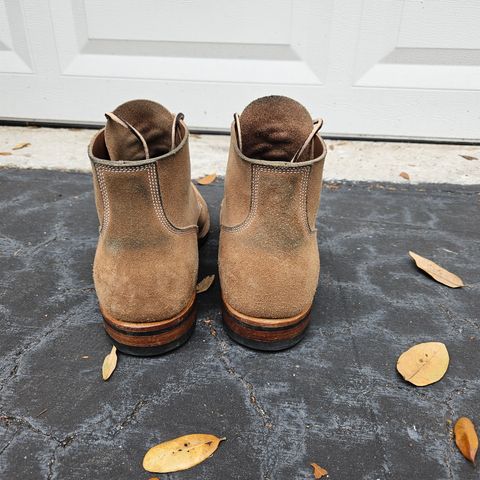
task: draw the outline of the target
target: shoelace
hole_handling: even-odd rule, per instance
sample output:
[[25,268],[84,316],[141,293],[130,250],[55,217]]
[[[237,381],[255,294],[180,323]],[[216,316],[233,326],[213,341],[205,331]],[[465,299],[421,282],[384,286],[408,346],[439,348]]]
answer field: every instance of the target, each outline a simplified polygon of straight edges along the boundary
[[135,136],[141,143],[144,149],[145,159],[150,159],[149,153],[148,146],[144,138],[139,131],[128,122],[122,119],[113,113],[108,111],[105,115],[108,119],[110,119],[116,123],[131,131]]
[[[128,122],[122,119],[112,112],[108,112],[104,115],[109,119],[129,130],[130,130],[141,143],[144,149],[145,159],[149,159],[150,157],[148,146],[144,138],[139,131]],[[177,113],[174,118],[172,125],[171,140],[171,149],[173,150],[176,145],[176,140],[177,128],[180,121],[184,119],[184,113]]]
[[323,119],[319,118],[320,119],[314,119],[313,124],[313,128],[311,132],[305,141],[302,147],[298,150],[297,151],[290,162],[290,163],[294,163],[302,154],[308,146],[312,140],[321,128],[323,124]]

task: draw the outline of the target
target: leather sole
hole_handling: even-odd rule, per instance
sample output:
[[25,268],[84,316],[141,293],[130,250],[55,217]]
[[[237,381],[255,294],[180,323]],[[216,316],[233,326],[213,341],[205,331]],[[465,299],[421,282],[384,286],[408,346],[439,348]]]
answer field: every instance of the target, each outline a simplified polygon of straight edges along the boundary
[[304,312],[294,317],[279,319],[265,319],[253,317],[242,314],[226,303],[222,297],[222,308],[223,324],[226,331],[229,336],[238,343],[247,347],[258,350],[269,351],[276,351],[286,349],[291,347],[298,343],[305,336],[310,320],[310,316],[311,306]]
[[127,322],[121,321],[114,318],[100,306],[100,310],[104,320],[104,327],[107,333],[119,351],[129,354],[139,356],[148,356],[159,355],[170,351],[184,344],[190,337],[194,331],[196,320],[196,295],[194,295],[188,305],[177,315],[169,319],[156,322],[147,322],[143,323]]

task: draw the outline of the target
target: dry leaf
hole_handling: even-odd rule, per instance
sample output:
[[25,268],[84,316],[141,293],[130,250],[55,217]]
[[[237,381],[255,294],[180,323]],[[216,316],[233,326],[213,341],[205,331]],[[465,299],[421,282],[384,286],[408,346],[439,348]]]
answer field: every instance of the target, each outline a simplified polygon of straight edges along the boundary
[[313,471],[314,477],[315,479],[319,479],[326,475],[328,475],[328,471],[317,464],[315,463],[311,463],[312,468],[313,466]]
[[412,251],[409,251],[409,255],[416,263],[417,267],[424,271],[438,282],[452,288],[458,288],[464,286],[462,279],[450,272],[441,267],[437,264],[419,255]]
[[113,346],[111,351],[105,358],[102,367],[102,376],[104,381],[108,380],[113,373],[115,369],[117,364],[117,359],[116,348],[117,347]]
[[478,437],[473,423],[468,417],[460,417],[455,424],[454,428],[455,440],[457,446],[465,458],[469,460],[473,463],[475,463],[475,459],[478,448]]
[[212,455],[217,450],[219,443],[226,438],[219,438],[213,435],[205,434],[190,434],[158,444],[150,449],[146,454],[143,460],[143,468],[148,471],[154,473],[169,473],[188,469],[202,462]]
[[473,156],[467,155],[459,155],[462,157],[467,160],[471,161],[472,160],[478,160],[478,158]]
[[201,185],[207,185],[215,181],[216,177],[217,177],[216,173],[212,173],[214,174],[207,175],[197,180],[197,183]]
[[446,347],[443,343],[437,342],[418,343],[400,355],[397,362],[397,370],[403,377],[407,381],[417,386],[425,386],[439,381],[447,371],[449,363],[449,355]]
[[0,152],[0,156],[8,156],[13,154],[10,152]]
[[12,150],[18,150],[22,149],[31,145],[31,143],[27,142],[23,142],[16,144],[13,148],[12,146]]
[[204,278],[197,284],[196,289],[197,293],[202,293],[206,291],[210,288],[214,281],[215,277],[215,275],[209,275]]
[[403,171],[398,175],[401,177],[407,180],[410,180],[410,177],[408,173]]

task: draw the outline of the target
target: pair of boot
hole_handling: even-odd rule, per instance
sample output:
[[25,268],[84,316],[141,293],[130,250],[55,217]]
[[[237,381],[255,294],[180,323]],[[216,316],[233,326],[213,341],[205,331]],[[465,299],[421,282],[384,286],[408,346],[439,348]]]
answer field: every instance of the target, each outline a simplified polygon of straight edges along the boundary
[[[137,355],[152,355],[164,353],[183,344],[193,332],[196,318],[196,290],[198,266],[198,246],[209,235],[210,219],[207,204],[190,180],[189,133],[182,114],[173,114],[156,102],[135,99],[120,106],[107,116],[106,127],[96,134],[89,147],[100,232],[93,270],[95,286],[106,331],[120,351]],[[321,123],[314,121],[303,105],[286,97],[270,96],[255,100],[239,115],[235,115],[231,130],[231,140],[220,219],[219,267],[224,328],[233,339],[246,346],[264,350],[278,350],[292,346],[304,336],[318,280],[320,264],[315,224],[319,203],[326,146],[318,133]]]

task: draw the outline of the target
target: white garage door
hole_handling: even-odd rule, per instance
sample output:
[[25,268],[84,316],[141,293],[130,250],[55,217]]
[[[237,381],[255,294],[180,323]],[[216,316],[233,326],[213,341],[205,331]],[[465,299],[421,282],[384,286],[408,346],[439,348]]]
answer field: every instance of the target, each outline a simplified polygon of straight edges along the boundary
[[190,126],[205,129],[227,129],[234,111],[240,110],[253,98],[273,93],[289,95],[303,102],[314,114],[325,117],[325,131],[332,134],[476,139],[480,138],[480,2],[476,0],[250,0],[246,1],[196,0],[0,0],[0,117],[7,119],[24,119],[79,123],[103,121],[103,112],[128,99],[144,97],[160,101],[174,111],[184,112]]

